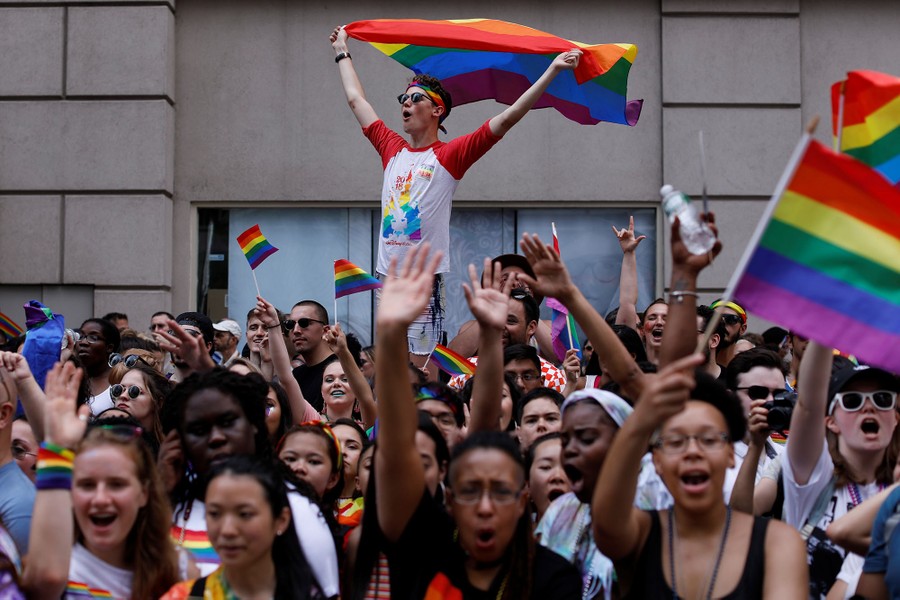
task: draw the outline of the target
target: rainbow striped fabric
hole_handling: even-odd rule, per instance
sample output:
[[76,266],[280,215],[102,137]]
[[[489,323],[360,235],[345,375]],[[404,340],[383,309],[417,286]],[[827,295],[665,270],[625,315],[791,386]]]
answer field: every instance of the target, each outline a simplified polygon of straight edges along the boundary
[[9,317],[0,311],[0,332],[10,338],[14,338],[24,333],[23,329]]
[[813,140],[805,150],[780,199],[773,199],[777,204],[736,288],[734,296],[740,304],[758,316],[779,324],[803,336],[856,355],[861,361],[900,373],[900,239],[900,192],[867,166],[848,156],[835,153]]
[[356,293],[372,290],[382,287],[382,283],[376,278],[354,264],[345,259],[334,260],[335,292],[335,299]]
[[[832,84],[832,116],[833,134],[837,136],[838,128],[842,126],[840,150],[871,166],[885,177],[895,186],[900,187],[900,78],[873,71],[855,71],[849,73],[846,80]],[[844,104],[842,122],[839,116],[839,100],[843,92]]]
[[558,54],[576,47],[585,52],[576,70],[560,72],[533,108],[552,107],[571,120],[583,124],[595,124],[602,121],[630,125],[636,125],[643,101],[628,101],[626,97],[628,73],[637,54],[637,46],[628,43],[591,45],[565,39],[528,27],[499,20],[475,19],[435,21],[415,19],[380,19],[350,23],[345,29],[351,37],[370,43],[378,50],[419,74],[428,74],[438,78],[452,97],[454,106],[487,99],[510,105],[539,78]]
[[244,231],[237,239],[242,251],[250,264],[251,270],[255,270],[266,258],[275,253],[278,249],[271,245],[261,231],[258,224]]
[[474,374],[476,367],[464,357],[443,345],[437,344],[431,356],[431,360],[441,369],[452,376],[466,375],[470,376]]
[[84,583],[69,581],[63,595],[63,600],[90,599],[113,599],[112,594],[108,591],[96,588],[90,588]]

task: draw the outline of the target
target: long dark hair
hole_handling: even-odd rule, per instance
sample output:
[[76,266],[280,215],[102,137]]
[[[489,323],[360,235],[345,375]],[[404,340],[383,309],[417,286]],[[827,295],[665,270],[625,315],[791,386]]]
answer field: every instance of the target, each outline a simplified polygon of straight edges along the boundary
[[[285,531],[274,539],[271,550],[275,570],[276,579],[275,600],[305,599],[319,595],[313,574],[307,562],[292,520]],[[227,475],[251,477],[259,484],[275,518],[286,508],[290,509],[287,492],[287,488],[283,474],[271,461],[263,460],[252,456],[244,455],[232,457],[212,467],[206,479],[206,486],[218,477]]]

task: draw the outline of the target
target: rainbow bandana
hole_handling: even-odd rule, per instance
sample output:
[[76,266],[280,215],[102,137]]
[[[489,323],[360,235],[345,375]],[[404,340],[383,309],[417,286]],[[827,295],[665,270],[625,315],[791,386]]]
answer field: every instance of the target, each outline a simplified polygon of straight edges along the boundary
[[440,129],[446,133],[446,129],[442,128],[442,123],[450,113],[451,109],[444,102],[443,98],[430,87],[426,84],[415,79],[407,85],[406,91],[408,94],[409,88],[416,87],[422,89],[435,104],[436,105],[444,108],[444,111],[439,118]]
[[711,309],[715,309],[721,305],[725,307],[729,308],[735,311],[741,318],[743,323],[746,323],[747,321],[746,311],[739,305],[734,302],[730,301],[724,301],[721,298],[714,301],[710,306]]

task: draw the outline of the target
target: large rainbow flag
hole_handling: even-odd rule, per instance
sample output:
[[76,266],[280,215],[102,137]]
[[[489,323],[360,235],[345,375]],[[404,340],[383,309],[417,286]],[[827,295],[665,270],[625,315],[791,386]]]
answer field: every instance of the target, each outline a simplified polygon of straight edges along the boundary
[[783,194],[773,198],[774,210],[746,264],[733,295],[745,308],[757,315],[819,342],[856,355],[861,361],[900,373],[900,198],[900,192],[870,168],[851,157],[835,153],[820,143],[812,141],[804,149],[795,169],[789,167]]
[[237,239],[243,253],[250,264],[251,270],[255,270],[263,261],[278,250],[268,242],[267,238],[262,234],[258,224],[256,224],[242,233]]
[[582,124],[595,124],[602,121],[630,125],[636,125],[643,100],[627,101],[626,94],[628,73],[638,52],[634,44],[587,44],[562,38],[528,27],[499,20],[475,19],[435,21],[415,19],[380,19],[350,23],[345,29],[351,37],[371,43],[375,48],[419,74],[428,74],[440,79],[444,87],[452,96],[454,106],[491,98],[509,106],[539,78],[558,54],[576,47],[585,52],[576,70],[560,72],[533,108],[552,107],[568,118]]
[[[878,171],[894,185],[900,187],[900,78],[873,71],[853,71],[848,74],[848,79],[832,84],[832,122],[833,132],[836,138],[841,127],[841,151],[855,157]],[[842,93],[844,102],[842,115],[839,107]]]
[[335,299],[356,293],[376,289],[382,287],[382,283],[377,279],[361,268],[345,259],[334,260],[335,291]]

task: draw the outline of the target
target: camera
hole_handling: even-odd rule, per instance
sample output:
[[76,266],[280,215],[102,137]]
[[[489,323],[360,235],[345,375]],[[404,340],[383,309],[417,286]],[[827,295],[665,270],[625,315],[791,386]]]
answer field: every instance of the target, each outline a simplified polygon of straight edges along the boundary
[[789,429],[790,423],[796,400],[796,394],[792,393],[783,397],[776,397],[773,401],[767,402],[763,405],[768,411],[767,421],[769,430],[777,432],[783,432]]

